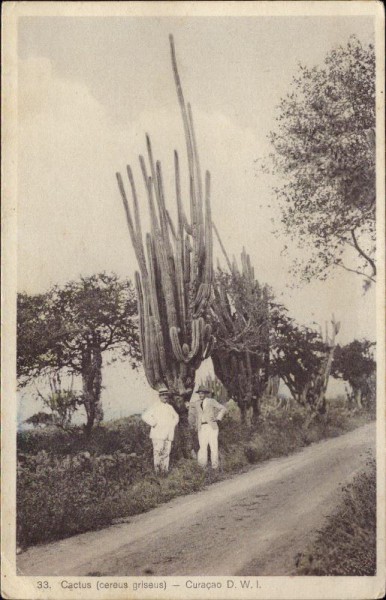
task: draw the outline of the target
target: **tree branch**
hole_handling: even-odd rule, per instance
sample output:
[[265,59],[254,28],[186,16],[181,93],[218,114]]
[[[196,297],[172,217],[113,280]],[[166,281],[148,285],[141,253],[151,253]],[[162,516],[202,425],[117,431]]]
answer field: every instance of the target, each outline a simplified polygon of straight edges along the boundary
[[364,277],[371,281],[371,282],[376,283],[376,280],[372,277],[365,273],[348,267],[341,262],[334,261],[333,265],[339,266],[346,270],[347,271],[352,272],[359,275]]
[[[351,232],[352,237],[354,244],[355,247],[358,252],[371,266],[373,270],[372,276],[373,274],[374,278],[376,274],[376,267],[375,263],[360,247],[356,238],[354,229],[352,229]],[[372,279],[373,282],[376,279]],[[368,278],[371,279],[371,277]]]

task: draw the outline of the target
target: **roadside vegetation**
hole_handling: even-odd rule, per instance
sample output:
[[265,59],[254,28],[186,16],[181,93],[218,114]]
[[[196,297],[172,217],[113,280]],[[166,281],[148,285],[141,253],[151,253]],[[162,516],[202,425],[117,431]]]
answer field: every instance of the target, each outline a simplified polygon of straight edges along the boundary
[[296,557],[296,575],[321,576],[325,575],[334,576],[370,576],[375,575],[376,569],[376,474],[375,459],[370,459],[368,463],[368,470],[356,476],[352,482],[345,487],[342,501],[336,512],[329,518],[325,527],[319,532],[316,540],[304,553]]
[[339,398],[330,403],[327,417],[307,423],[307,411],[295,405],[274,410],[269,400],[262,406],[263,410],[259,423],[246,425],[241,422],[240,411],[233,402],[229,402],[229,409],[220,431],[220,472],[201,470],[194,458],[183,458],[182,446],[177,439],[173,449],[170,473],[165,477],[155,477],[152,465],[152,449],[146,426],[137,415],[95,426],[92,437],[85,436],[81,427],[67,432],[54,427],[47,427],[18,433],[18,454],[17,531],[18,545],[23,548],[110,525],[114,520],[144,512],[175,497],[200,490],[212,483],[248,469],[253,465],[271,458],[286,455],[321,439],[338,436],[371,420],[372,416],[368,411],[351,412],[345,406],[345,398]]

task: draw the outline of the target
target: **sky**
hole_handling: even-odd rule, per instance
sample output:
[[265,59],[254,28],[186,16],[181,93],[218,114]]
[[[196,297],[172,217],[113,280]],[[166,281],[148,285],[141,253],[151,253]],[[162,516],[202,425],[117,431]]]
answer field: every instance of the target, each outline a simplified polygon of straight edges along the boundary
[[[267,136],[275,123],[275,109],[287,91],[300,63],[311,66],[321,63],[326,53],[355,34],[365,43],[373,42],[373,21],[369,17],[199,17],[195,18],[73,17],[24,17],[18,20],[18,122],[18,290],[34,294],[59,284],[104,270],[133,278],[136,266],[114,173],[124,173],[126,164],[132,164],[143,206],[142,213],[146,225],[146,208],[137,156],[145,151],[145,132],[150,134],[156,156],[162,160],[169,207],[174,208],[172,169],[174,148],[180,152],[183,175],[187,173],[183,132],[170,62],[168,34],[174,35],[180,74],[186,98],[192,105],[202,168],[210,170],[212,178],[212,214],[229,254],[238,256],[244,245],[251,257],[257,279],[271,285],[276,295],[302,324],[325,323],[333,314],[341,321],[340,344],[362,337],[375,338],[375,290],[364,293],[358,276],[341,271],[325,281],[291,288],[295,282],[289,273],[290,262],[299,252],[283,237],[272,233],[281,218],[272,189],[272,180],[258,172],[255,161],[269,152]],[[126,364],[116,364],[104,370],[103,404],[108,418],[139,412],[154,399],[154,393],[146,384],[142,373],[133,373]],[[29,389],[20,397],[20,418],[25,418],[37,410]],[[198,375],[198,379],[212,368],[208,360]],[[284,244],[290,245],[289,257],[281,255]],[[330,389],[342,391],[335,383]],[[218,247],[214,253],[221,258]]]

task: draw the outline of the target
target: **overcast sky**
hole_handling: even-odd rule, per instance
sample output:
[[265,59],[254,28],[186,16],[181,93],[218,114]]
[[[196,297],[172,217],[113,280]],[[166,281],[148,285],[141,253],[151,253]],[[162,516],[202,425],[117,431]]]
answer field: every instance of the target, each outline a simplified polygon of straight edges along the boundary
[[[156,155],[161,159],[169,192],[167,202],[173,206],[172,164],[174,147],[180,151],[185,176],[184,139],[170,63],[168,35],[173,32],[184,91],[193,108],[202,168],[212,171],[212,214],[230,254],[239,254],[244,244],[251,257],[258,280],[269,283],[299,321],[324,323],[333,313],[343,322],[339,340],[344,343],[356,337],[375,338],[374,290],[364,295],[359,277],[342,271],[324,283],[317,282],[292,290],[287,287],[294,283],[288,273],[289,261],[280,254],[286,240],[270,233],[280,217],[269,179],[256,172],[255,159],[268,153],[267,134],[274,127],[275,108],[287,90],[299,62],[311,65],[320,63],[327,52],[355,34],[365,43],[373,41],[373,21],[368,17],[344,17],[152,18],[108,17],[25,17],[19,20],[19,86],[18,290],[33,293],[48,289],[52,285],[104,270],[132,278],[136,265],[115,180],[115,171],[123,172],[127,163],[133,164],[138,188],[142,191],[137,155],[145,151],[144,134],[150,133]],[[154,397],[140,375],[134,377],[127,367],[117,366],[105,372],[104,404],[109,416],[140,410]]]

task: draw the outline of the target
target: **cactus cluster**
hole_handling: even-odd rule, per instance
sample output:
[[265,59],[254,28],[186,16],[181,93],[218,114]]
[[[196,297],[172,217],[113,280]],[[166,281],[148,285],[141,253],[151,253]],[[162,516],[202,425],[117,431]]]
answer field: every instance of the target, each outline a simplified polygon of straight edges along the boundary
[[215,295],[213,306],[214,319],[217,325],[216,334],[217,341],[212,357],[215,374],[228,391],[229,396],[237,402],[244,416],[248,407],[253,406],[255,416],[257,416],[260,399],[267,385],[269,373],[269,296],[267,286],[261,287],[255,278],[249,256],[244,249],[241,255],[241,271],[234,258],[232,265],[227,256],[226,257],[230,274],[226,274],[219,269],[214,289]]
[[202,179],[191,107],[185,101],[178,70],[173,39],[170,35],[171,58],[178,99],[183,121],[188,161],[188,184],[190,200],[190,223],[184,211],[178,152],[174,151],[174,172],[177,215],[177,225],[174,224],[166,205],[163,175],[160,161],[154,159],[150,137],[146,135],[147,149],[147,162],[143,156],[139,156],[150,216],[150,232],[145,235],[146,253],[143,239],[138,198],[132,170],[128,165],[127,172],[133,203],[133,215],[130,208],[122,176],[117,172],[118,187],[122,198],[131,239],[140,270],[135,275],[138,298],[140,321],[140,338],[144,369],[150,385],[154,390],[164,386],[179,395],[189,396],[194,386],[195,373],[202,361],[210,355],[214,342],[211,326],[206,320],[206,312],[213,296],[213,253],[210,196],[210,173],[206,171],[204,183]]

